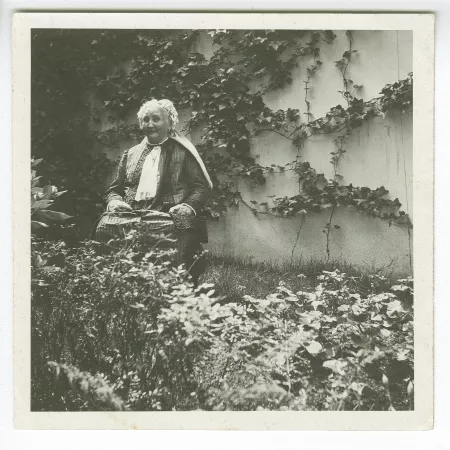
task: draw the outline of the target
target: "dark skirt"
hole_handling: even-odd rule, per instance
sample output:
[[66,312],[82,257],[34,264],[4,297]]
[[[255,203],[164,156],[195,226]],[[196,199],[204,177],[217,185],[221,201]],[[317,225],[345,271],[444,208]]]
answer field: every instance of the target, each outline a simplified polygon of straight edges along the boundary
[[94,240],[116,246],[121,246],[132,238],[129,234],[134,230],[139,229],[140,237],[137,243],[146,252],[155,249],[172,249],[172,263],[177,266],[184,264],[185,268],[196,282],[204,269],[204,258],[202,257],[203,249],[197,232],[191,228],[189,222],[181,217],[158,211],[149,210],[135,211],[129,212],[105,212],[100,219],[96,227]]

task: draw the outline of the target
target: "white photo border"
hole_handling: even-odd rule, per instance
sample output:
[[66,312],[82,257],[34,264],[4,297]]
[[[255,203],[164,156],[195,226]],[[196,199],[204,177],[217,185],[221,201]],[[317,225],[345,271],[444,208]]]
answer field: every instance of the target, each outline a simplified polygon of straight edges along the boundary
[[[239,430],[426,430],[433,428],[433,234],[434,150],[434,14],[404,14],[294,13],[290,14],[268,13],[16,13],[13,19],[13,208],[14,266],[14,399],[15,427],[22,429],[82,429]],[[421,211],[414,218],[415,239],[413,244],[415,293],[415,410],[391,412],[291,412],[287,411],[227,412],[30,412],[30,288],[31,284],[30,261],[29,172],[31,134],[30,120],[31,28],[162,29],[296,29],[413,30],[414,116],[414,141],[413,166],[414,173],[413,198],[416,211]]]

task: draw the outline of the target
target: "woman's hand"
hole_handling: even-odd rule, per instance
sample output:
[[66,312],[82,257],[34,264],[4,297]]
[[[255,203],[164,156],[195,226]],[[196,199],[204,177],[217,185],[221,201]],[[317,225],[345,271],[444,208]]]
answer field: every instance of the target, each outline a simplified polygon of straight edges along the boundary
[[169,212],[173,214],[176,214],[188,216],[196,215],[194,209],[190,206],[186,204],[178,204],[180,205],[176,205],[171,208],[170,208]]
[[110,212],[131,211],[132,211],[132,209],[130,205],[129,205],[125,202],[121,200],[112,200],[108,203],[107,210]]

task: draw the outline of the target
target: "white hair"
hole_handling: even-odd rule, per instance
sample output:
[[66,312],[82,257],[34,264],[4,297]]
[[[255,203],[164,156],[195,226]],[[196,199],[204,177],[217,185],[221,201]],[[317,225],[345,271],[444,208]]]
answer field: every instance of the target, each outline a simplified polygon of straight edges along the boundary
[[162,108],[167,114],[169,121],[171,131],[173,131],[179,122],[178,118],[178,114],[173,104],[169,99],[165,99],[158,100],[154,99],[144,103],[141,107],[137,114],[137,116],[141,125],[143,120],[149,109],[151,107],[156,105]]

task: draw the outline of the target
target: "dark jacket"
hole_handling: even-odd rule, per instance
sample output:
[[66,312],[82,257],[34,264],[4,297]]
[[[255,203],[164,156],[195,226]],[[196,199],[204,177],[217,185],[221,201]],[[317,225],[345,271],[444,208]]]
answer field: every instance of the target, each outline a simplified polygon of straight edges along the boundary
[[161,145],[161,153],[159,170],[161,174],[155,197],[151,203],[144,205],[140,202],[136,202],[135,198],[144,162],[152,147],[143,142],[125,151],[120,160],[116,175],[105,195],[106,202],[116,199],[123,200],[135,209],[149,209],[167,211],[173,206],[181,203],[185,203],[193,207],[197,214],[194,228],[202,235],[201,241],[206,243],[206,223],[199,217],[200,213],[211,193],[211,189],[199,164],[193,155],[182,144],[170,138]]

